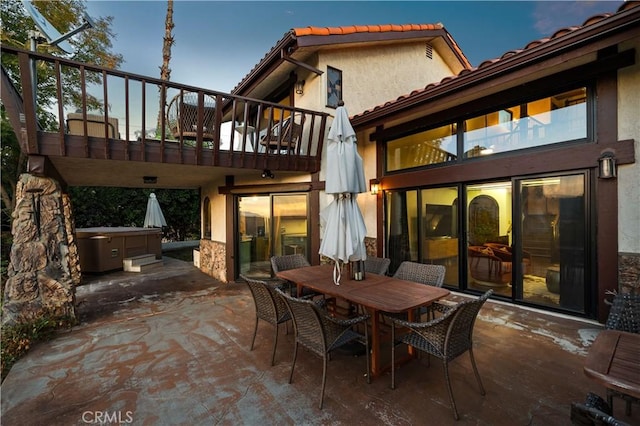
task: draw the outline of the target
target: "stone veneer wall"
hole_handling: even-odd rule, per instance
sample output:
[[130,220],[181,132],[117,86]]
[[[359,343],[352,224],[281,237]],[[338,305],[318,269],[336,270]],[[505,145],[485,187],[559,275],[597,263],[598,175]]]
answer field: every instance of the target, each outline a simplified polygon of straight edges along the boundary
[[2,312],[2,325],[8,325],[31,321],[42,317],[76,319],[74,280],[79,279],[77,272],[71,272],[69,260],[69,242],[63,197],[58,183],[53,179],[24,174],[20,178],[16,188],[16,205],[13,215],[12,234],[13,238]]
[[631,292],[635,292],[636,294],[640,294],[640,254],[630,253],[619,253],[618,262],[619,272],[618,270],[619,281],[618,285],[619,291],[624,293]]
[[70,198],[68,194],[62,194],[63,214],[65,222],[65,229],[67,234],[68,248],[68,260],[71,279],[74,286],[80,285],[82,276],[81,271],[80,262],[75,231],[75,223]]
[[375,238],[369,237],[365,237],[365,240],[364,240],[366,252],[368,256],[377,257],[377,239]]
[[200,239],[200,270],[206,274],[222,282],[227,282],[226,275],[227,275],[226,264],[226,245],[221,242],[203,239]]

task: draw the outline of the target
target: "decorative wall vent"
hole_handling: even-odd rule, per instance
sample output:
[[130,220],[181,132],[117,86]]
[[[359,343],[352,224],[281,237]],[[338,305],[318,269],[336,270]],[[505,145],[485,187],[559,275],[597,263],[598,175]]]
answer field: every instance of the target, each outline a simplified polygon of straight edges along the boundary
[[433,47],[428,43],[426,43],[425,52],[426,58],[431,59],[433,59]]

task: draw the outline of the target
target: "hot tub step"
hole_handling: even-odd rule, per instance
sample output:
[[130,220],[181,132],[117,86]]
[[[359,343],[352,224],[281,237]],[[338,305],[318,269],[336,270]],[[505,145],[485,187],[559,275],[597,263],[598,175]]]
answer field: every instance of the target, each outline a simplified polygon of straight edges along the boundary
[[123,259],[123,267],[124,271],[131,272],[142,272],[146,270],[161,266],[163,265],[162,260],[157,260],[153,254],[149,254],[143,255]]

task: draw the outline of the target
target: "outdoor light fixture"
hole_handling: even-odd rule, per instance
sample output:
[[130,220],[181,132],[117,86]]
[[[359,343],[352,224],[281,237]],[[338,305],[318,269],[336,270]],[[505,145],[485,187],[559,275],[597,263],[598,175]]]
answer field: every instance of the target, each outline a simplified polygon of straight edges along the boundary
[[273,179],[275,177],[273,173],[268,169],[264,169],[261,176],[263,178],[269,178]]
[[304,89],[305,81],[306,80],[300,80],[295,83],[295,90],[296,94],[302,95],[304,92],[303,87]]
[[157,182],[157,176],[143,176],[143,183],[146,184],[156,184]]
[[370,180],[370,190],[372,195],[377,195],[380,191],[380,183],[377,179],[374,179]]
[[599,179],[610,179],[616,177],[616,161],[614,155],[614,153],[610,151],[606,151],[600,156],[598,160],[599,166]]

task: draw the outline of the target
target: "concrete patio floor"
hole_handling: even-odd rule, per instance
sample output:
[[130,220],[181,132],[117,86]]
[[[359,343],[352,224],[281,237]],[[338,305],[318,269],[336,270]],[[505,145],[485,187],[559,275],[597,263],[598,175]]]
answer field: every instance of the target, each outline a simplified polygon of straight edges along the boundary
[[[59,334],[54,340],[35,345],[12,369],[1,387],[2,425],[56,425],[111,424],[160,425],[284,425],[449,425],[568,425],[571,401],[583,402],[589,390],[604,396],[605,390],[584,376],[582,367],[589,344],[603,326],[595,323],[554,316],[489,301],[481,312],[475,328],[475,356],[487,394],[480,396],[467,355],[454,360],[449,371],[461,421],[453,421],[441,363],[437,360],[415,359],[400,367],[396,377],[397,389],[391,391],[389,373],[366,383],[364,358],[336,353],[329,364],[324,409],[317,409],[323,366],[318,358],[301,349],[292,384],[288,384],[294,336],[283,327],[274,366],[269,365],[273,328],[261,322],[254,351],[249,351],[254,321],[254,305],[245,284],[222,284],[203,274],[189,263],[165,257],[164,267],[142,274],[119,272],[85,278],[85,283],[76,290],[80,325]],[[631,424],[640,424],[640,407],[634,406],[633,417],[625,417],[623,401],[614,400],[616,417]]]

